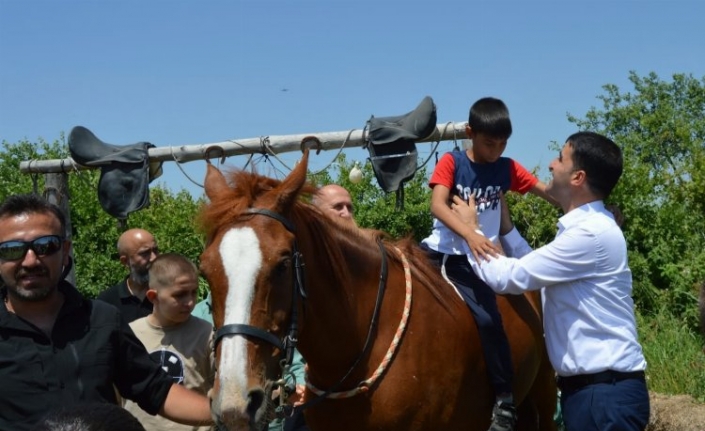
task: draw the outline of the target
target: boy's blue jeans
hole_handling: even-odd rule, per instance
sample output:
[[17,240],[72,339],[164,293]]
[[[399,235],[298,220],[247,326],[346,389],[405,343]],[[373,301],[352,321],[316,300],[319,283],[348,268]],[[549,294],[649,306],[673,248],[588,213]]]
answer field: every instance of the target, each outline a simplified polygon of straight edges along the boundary
[[502,323],[502,319],[497,307],[496,296],[495,292],[477,277],[470,265],[465,255],[446,255],[428,249],[422,246],[433,260],[441,267],[445,266],[446,276],[456,287],[468,306],[476,322],[481,342],[489,377],[496,395],[512,393],[513,368],[510,347]]

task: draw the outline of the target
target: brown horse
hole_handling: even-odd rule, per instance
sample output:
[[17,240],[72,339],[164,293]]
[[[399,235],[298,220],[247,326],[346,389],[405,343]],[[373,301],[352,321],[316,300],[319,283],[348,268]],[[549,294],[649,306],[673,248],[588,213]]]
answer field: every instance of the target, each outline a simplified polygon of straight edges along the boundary
[[[212,289],[218,373],[211,397],[215,419],[230,430],[258,430],[267,422],[271,407],[271,388],[281,374],[279,359],[294,339],[308,366],[305,416],[311,430],[441,430],[484,431],[489,427],[494,397],[487,375],[478,334],[470,311],[416,244],[408,240],[396,241],[380,240],[381,233],[342,225],[299,198],[316,190],[305,183],[308,153],[283,182],[242,171],[234,172],[229,181],[215,168],[209,165],[204,188],[210,201],[200,216],[208,241],[200,266]],[[556,430],[552,418],[556,401],[555,377],[546,357],[538,296],[509,296],[498,299],[512,351],[515,369],[514,398],[518,402],[519,430]]]

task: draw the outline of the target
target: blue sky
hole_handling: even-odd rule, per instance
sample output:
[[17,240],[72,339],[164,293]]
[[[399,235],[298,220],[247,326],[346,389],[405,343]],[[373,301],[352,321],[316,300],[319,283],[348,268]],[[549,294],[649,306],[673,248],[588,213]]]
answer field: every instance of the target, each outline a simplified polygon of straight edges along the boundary
[[[542,179],[547,175],[546,167],[555,154],[548,147],[553,140],[562,143],[576,128],[567,121],[567,112],[582,118],[591,106],[599,106],[604,84],[615,84],[623,91],[631,91],[630,70],[643,77],[653,71],[666,81],[676,72],[705,77],[705,0],[663,0],[462,1],[340,0],[262,1],[0,0],[0,140],[12,142],[42,138],[51,142],[78,125],[86,126],[104,141],[119,145],[145,141],[161,146],[200,144],[253,137],[361,129],[370,116],[396,115],[412,110],[425,95],[432,96],[438,108],[438,123],[466,120],[469,106],[479,97],[496,96],[507,102],[515,128],[505,153],[530,168],[540,165]],[[184,188],[196,195],[202,194],[172,163],[165,163],[165,175],[156,180],[176,191]],[[191,177],[202,183],[205,163],[198,161],[182,165]],[[324,167],[336,153],[330,150],[313,157],[312,167]],[[361,149],[345,150],[350,159],[364,161],[367,154]],[[427,156],[432,146],[419,143],[421,157]],[[243,157],[229,159],[229,165],[243,166]],[[282,157],[291,164],[301,155],[292,153]],[[440,151],[452,149],[452,143],[443,143]],[[275,174],[261,165],[260,172]]]

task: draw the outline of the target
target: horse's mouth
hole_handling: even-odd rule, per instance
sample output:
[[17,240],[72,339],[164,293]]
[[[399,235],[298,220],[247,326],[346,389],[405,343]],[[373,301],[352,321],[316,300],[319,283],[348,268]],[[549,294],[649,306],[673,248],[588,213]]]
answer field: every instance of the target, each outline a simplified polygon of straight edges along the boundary
[[254,389],[249,392],[247,405],[244,414],[238,414],[233,411],[224,411],[217,414],[216,421],[216,427],[217,431],[230,431],[246,429],[250,431],[263,431],[267,429],[269,423],[274,419],[275,413],[275,406],[272,397],[273,385],[269,382],[264,389]]

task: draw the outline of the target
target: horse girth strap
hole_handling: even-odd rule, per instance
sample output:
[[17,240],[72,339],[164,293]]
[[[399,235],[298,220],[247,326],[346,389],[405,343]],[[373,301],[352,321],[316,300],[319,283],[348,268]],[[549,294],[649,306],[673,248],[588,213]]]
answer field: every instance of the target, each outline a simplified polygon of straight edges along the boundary
[[278,337],[271,333],[250,325],[240,324],[227,324],[215,331],[215,348],[224,337],[230,335],[243,335],[258,338],[269,343],[282,350],[284,350],[284,344]]

